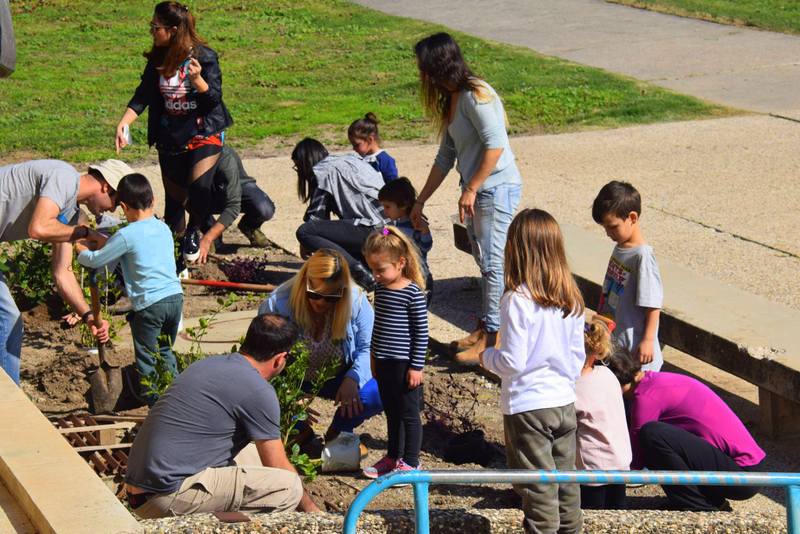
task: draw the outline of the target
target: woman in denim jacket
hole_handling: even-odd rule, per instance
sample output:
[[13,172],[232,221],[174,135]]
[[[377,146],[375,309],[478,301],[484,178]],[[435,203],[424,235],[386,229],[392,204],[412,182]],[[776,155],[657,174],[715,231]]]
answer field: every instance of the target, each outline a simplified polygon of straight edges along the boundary
[[277,288],[260,306],[258,314],[269,313],[280,314],[293,320],[301,329],[301,337],[310,351],[309,365],[306,371],[306,381],[313,380],[319,370],[332,362],[335,369],[334,376],[323,385],[319,396],[334,400],[339,407],[325,435],[326,442],[332,440],[342,431],[351,432],[365,420],[383,411],[376,382],[370,370],[370,348],[374,317],[374,312],[364,293],[351,279],[348,264],[339,252],[329,249],[319,249],[307,260],[297,275]]

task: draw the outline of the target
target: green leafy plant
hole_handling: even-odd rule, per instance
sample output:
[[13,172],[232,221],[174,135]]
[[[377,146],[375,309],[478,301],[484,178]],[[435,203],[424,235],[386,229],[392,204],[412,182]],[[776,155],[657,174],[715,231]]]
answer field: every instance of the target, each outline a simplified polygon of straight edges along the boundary
[[[198,318],[198,326],[185,328],[191,342],[189,350],[185,352],[174,351],[179,374],[193,363],[207,356],[202,347],[202,341],[219,314],[229,309],[239,301],[240,297],[234,293],[228,293],[228,296],[217,298],[217,306],[206,315]],[[146,389],[148,395],[159,396],[163,394],[174,380],[175,376],[172,369],[167,363],[159,352],[153,352],[152,355],[155,363],[154,372],[149,375],[140,377],[141,383]]]
[[296,468],[298,472],[309,480],[313,480],[319,471],[321,460],[317,459],[311,459],[307,454],[300,451],[300,446],[295,439],[299,433],[298,425],[308,420],[309,412],[309,406],[325,383],[334,376],[338,365],[337,361],[329,360],[318,369],[305,388],[303,386],[306,381],[306,371],[309,365],[310,351],[306,344],[301,341],[294,345],[289,354],[287,364],[282,372],[270,380],[275,390],[281,409],[281,418],[280,422],[283,444],[290,461]]
[[[119,333],[126,323],[125,319],[115,316],[109,312],[109,306],[118,300],[123,296],[123,290],[115,271],[111,270],[106,266],[97,275],[97,284],[100,297],[101,316],[109,322],[109,334],[111,341],[119,341]],[[91,292],[89,282],[89,270],[77,263],[77,260],[73,260],[73,271],[80,273],[79,278],[84,296],[87,302],[91,303]],[[81,343],[85,346],[92,346],[96,343],[88,324],[80,323],[80,329]]]
[[53,291],[53,280],[51,270],[52,245],[34,240],[25,240],[8,243],[0,254],[0,262],[5,266],[0,269],[6,273],[9,285],[16,299],[33,306],[45,300]]

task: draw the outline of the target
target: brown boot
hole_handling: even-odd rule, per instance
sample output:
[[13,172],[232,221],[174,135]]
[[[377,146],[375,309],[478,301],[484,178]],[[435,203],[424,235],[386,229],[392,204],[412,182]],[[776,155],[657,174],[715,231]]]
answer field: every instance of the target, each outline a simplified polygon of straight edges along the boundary
[[469,348],[477,342],[483,332],[483,322],[479,321],[475,330],[466,336],[458,340],[456,340],[450,343],[450,348],[453,354],[463,351]]
[[479,355],[487,346],[487,338],[488,334],[483,330],[481,329],[474,344],[468,348],[458,353],[454,356],[454,361],[462,365],[471,366],[475,366],[479,364]]

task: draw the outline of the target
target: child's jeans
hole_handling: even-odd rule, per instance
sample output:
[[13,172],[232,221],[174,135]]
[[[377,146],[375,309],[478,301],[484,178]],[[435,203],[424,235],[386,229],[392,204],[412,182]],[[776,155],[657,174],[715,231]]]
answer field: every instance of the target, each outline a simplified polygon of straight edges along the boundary
[[422,403],[422,385],[410,390],[407,386],[407,374],[409,367],[409,360],[403,360],[375,359],[376,378],[387,421],[387,455],[392,458],[398,459],[402,458],[407,465],[414,467],[419,467],[419,453],[422,441],[422,427],[420,415]]
[[[576,438],[576,417],[574,403],[561,407],[533,410],[512,415],[504,415],[504,427],[508,468],[513,469],[540,470],[575,470]],[[580,507],[580,492],[578,484],[534,484],[530,485],[514,485],[515,490],[522,497],[524,517],[523,525],[526,533],[579,533],[582,528],[582,513]]]
[[[184,296],[180,293],[165,298],[141,310],[134,312],[130,320],[137,368],[140,378],[153,374],[156,370],[156,353],[160,356],[167,368],[177,375],[177,365],[176,358],[172,350],[172,346],[176,338],[181,317]],[[142,388],[141,395],[151,407],[158,397],[151,394]]]

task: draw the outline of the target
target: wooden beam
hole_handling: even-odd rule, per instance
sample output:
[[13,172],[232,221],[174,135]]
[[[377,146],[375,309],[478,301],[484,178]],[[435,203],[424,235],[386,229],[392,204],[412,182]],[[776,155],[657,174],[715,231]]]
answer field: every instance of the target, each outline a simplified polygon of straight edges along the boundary
[[114,423],[99,425],[68,427],[63,427],[57,428],[57,431],[62,434],[87,432],[102,431],[116,429],[130,429],[135,427],[137,423],[129,422],[117,422],[119,423]]
[[114,449],[129,448],[133,445],[130,443],[120,443],[116,444],[102,445],[89,446],[75,447],[74,450],[79,453],[87,452],[104,451]]

